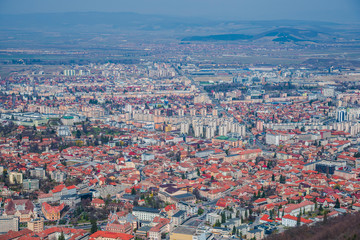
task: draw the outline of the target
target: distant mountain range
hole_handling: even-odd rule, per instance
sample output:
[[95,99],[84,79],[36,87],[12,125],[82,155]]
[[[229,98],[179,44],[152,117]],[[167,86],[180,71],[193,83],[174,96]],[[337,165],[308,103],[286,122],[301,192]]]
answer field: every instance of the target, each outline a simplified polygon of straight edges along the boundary
[[215,41],[269,41],[285,43],[290,42],[326,42],[338,39],[360,39],[360,24],[349,25],[326,22],[285,20],[269,21],[224,21],[199,18],[189,18],[131,13],[127,12],[117,13],[91,12],[73,13],[53,13],[6,15],[0,14],[0,45],[7,46],[15,46],[19,41],[25,44],[44,44],[49,43],[55,46],[64,43],[70,46],[81,43],[85,43],[89,45],[95,45],[101,42],[106,43],[110,38],[112,43],[118,41],[118,36],[126,40],[133,38],[142,39],[163,39],[164,36],[175,41],[189,42],[198,41],[204,42]]
[[249,40],[257,40],[266,38],[271,40],[275,42],[292,42],[309,41],[313,42],[321,40],[329,39],[334,37],[333,35],[312,30],[304,30],[293,28],[277,28],[270,31],[268,31],[258,34],[253,35],[235,34],[225,34],[202,36],[196,36],[186,37],[181,40],[184,41],[226,41]]

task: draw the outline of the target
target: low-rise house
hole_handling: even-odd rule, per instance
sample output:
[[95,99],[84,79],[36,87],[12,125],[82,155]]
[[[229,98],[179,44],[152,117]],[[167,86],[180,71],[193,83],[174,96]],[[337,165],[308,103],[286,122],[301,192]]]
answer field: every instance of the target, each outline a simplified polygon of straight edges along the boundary
[[91,202],[91,206],[95,207],[96,208],[102,208],[106,205],[105,204],[104,200],[96,198],[94,198]]
[[353,209],[357,211],[360,211],[360,203],[354,203],[352,206]]

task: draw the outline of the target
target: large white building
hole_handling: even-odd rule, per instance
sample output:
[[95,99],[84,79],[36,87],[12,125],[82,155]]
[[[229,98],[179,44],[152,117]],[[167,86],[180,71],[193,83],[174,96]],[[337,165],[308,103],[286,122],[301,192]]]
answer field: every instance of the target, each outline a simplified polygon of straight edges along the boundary
[[[282,217],[282,225],[284,225],[286,227],[293,227],[297,226],[298,217],[297,217],[290,215],[286,215]],[[300,220],[300,225],[306,224],[310,224],[314,221],[307,219],[305,219],[301,217]]]
[[335,95],[335,89],[333,88],[323,88],[322,91],[323,96],[328,97],[334,97]]
[[298,204],[288,204],[284,211],[287,214],[289,214],[293,216],[296,216],[301,213],[302,214],[305,210],[305,212],[314,211],[315,207],[315,203],[314,203],[310,201],[305,201]]
[[14,231],[19,231],[19,218],[14,216],[0,216],[0,234],[6,233],[11,230]]
[[278,146],[280,143],[280,135],[276,134],[267,133],[266,136],[266,144],[273,145],[274,145]]
[[151,208],[139,207],[134,207],[133,210],[132,214],[138,218],[139,220],[144,221],[152,221],[155,217],[159,217],[160,215],[160,210]]

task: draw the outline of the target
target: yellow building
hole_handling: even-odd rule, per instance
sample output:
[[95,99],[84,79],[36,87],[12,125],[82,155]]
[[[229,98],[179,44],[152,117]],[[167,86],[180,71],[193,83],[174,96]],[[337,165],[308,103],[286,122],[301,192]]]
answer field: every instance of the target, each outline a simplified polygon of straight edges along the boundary
[[165,128],[165,132],[169,132],[172,131],[172,127],[169,123]]
[[22,184],[23,182],[23,175],[22,173],[14,172],[10,172],[9,175],[9,180],[10,184]]
[[35,219],[37,220],[31,220],[31,221],[27,223],[27,228],[32,231],[36,233],[41,232],[44,230],[44,225],[43,220],[39,219]]
[[206,233],[197,232],[197,229],[195,228],[182,226],[178,226],[170,235],[170,240],[193,240],[194,237],[201,238],[205,238],[205,236],[202,236]]
[[58,206],[52,206],[45,202],[42,205],[42,211],[46,219],[49,220],[56,221],[60,219],[61,217],[61,213],[64,208],[64,203]]

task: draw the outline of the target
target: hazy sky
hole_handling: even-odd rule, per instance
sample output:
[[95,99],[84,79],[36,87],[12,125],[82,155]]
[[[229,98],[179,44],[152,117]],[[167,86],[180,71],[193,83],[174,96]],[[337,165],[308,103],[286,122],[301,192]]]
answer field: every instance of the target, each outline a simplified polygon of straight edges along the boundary
[[80,11],[125,12],[131,12],[193,17],[196,16],[219,19],[240,20],[276,20],[280,19],[303,20],[317,20],[339,22],[360,22],[360,0],[0,0],[0,13],[6,14],[50,12],[76,12]]

